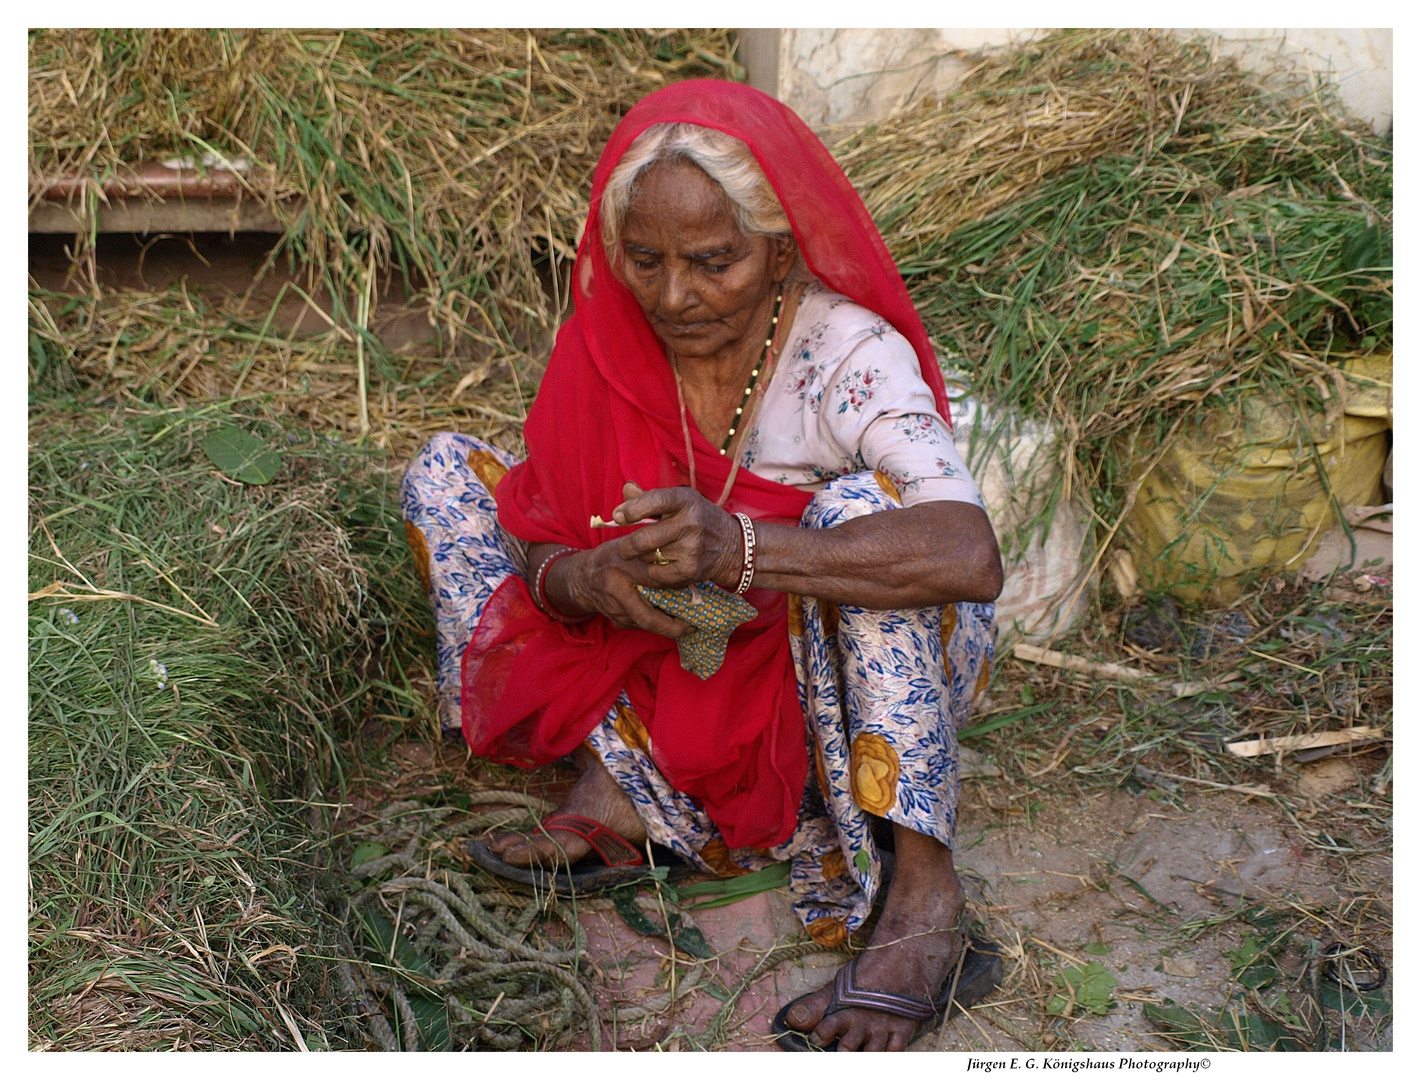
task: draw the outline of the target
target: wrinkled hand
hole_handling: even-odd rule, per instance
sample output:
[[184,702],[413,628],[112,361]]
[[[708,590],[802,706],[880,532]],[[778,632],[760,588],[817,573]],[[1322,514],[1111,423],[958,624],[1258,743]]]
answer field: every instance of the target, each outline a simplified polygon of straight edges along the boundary
[[638,560],[625,558],[619,553],[617,541],[609,541],[596,547],[558,560],[549,568],[546,589],[550,600],[560,610],[570,614],[574,610],[584,613],[600,613],[621,629],[641,629],[672,638],[679,638],[690,625],[655,608],[637,590],[637,584],[646,584],[643,564]]
[[[644,490],[629,482],[623,489],[625,501],[612,512],[615,523],[628,524],[647,518],[659,519],[626,536],[556,561],[549,569],[545,587],[550,600],[563,612],[600,613],[622,629],[640,629],[678,639],[690,625],[652,606],[637,590],[638,585],[660,588],[679,588],[709,579],[731,590],[738,585],[743,565],[743,535],[737,520],[688,487]],[[659,565],[655,554],[658,548],[668,563]]]
[[[663,588],[677,588],[708,580],[732,590],[739,584],[744,559],[744,540],[739,521],[690,487],[665,488],[644,492],[636,484],[627,483],[622,491],[626,501],[614,509],[613,518],[618,524],[635,522],[648,517],[660,519],[611,544],[628,564],[640,569],[633,571],[637,583]],[[656,554],[658,548],[668,564],[659,565]]]

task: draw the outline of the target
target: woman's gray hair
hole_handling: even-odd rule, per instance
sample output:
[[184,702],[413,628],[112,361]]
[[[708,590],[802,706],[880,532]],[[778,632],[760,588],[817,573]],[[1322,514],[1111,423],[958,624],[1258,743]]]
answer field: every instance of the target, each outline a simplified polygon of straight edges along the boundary
[[749,147],[741,140],[714,129],[688,123],[662,123],[650,126],[633,141],[614,169],[603,192],[600,211],[601,237],[610,262],[616,266],[620,244],[620,233],[640,179],[653,164],[680,159],[693,163],[724,189],[739,227],[746,235],[792,235],[789,220],[775,192]]

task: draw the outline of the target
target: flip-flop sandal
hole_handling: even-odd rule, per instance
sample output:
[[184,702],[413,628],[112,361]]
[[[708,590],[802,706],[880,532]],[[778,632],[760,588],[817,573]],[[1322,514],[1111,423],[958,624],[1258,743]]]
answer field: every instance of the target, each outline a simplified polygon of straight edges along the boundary
[[[952,987],[953,973],[949,973],[936,1000],[932,1001],[859,987],[856,976],[857,957],[841,968],[835,977],[831,1001],[824,1015],[852,1008],[871,1009],[918,1021],[918,1027],[910,1040],[910,1044],[926,1031],[936,1029],[948,1015],[950,994],[953,1016],[979,1001],[999,985],[1003,977],[1003,965],[999,946],[973,937],[968,940],[955,992]],[[820,1048],[807,1040],[810,1033],[790,1027],[787,1022],[788,1011],[813,994],[806,994],[786,1004],[772,1020],[771,1031],[780,1047],[785,1051],[798,1052],[835,1051],[838,1040]]]
[[[581,838],[592,848],[592,852],[569,869],[565,864],[554,872],[539,866],[515,866],[506,862],[482,841],[470,841],[466,848],[473,862],[491,875],[527,886],[542,892],[553,892],[561,896],[586,895],[603,892],[620,885],[646,877],[649,869],[641,852],[622,837],[601,823],[583,816],[567,813],[553,813],[540,823],[544,832],[566,832]],[[653,853],[670,868],[669,878],[684,877],[693,869],[668,850],[653,844]]]

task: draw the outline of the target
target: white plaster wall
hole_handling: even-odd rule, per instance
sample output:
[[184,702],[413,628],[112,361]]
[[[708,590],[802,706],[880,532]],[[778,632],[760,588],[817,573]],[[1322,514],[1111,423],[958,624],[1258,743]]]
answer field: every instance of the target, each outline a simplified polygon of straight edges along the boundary
[[1352,112],[1370,122],[1377,133],[1385,133],[1391,125],[1393,116],[1393,58],[1391,29],[1213,29],[1195,31],[1219,36],[1223,52],[1238,55],[1244,60],[1278,58],[1291,61],[1303,69],[1330,74],[1336,81],[1343,101]]
[[[752,82],[775,85],[777,95],[814,127],[877,119],[925,96],[938,95],[955,85],[970,68],[972,50],[1029,40],[1045,31],[1038,29],[797,29],[778,30],[777,71],[770,72],[766,61],[750,62]],[[1318,72],[1331,72],[1337,80],[1345,104],[1383,133],[1392,121],[1392,31],[1388,29],[1200,29],[1181,29],[1178,33],[1218,35],[1222,51],[1266,64],[1282,58]],[[758,31],[758,57],[775,56],[763,36],[774,31]]]
[[813,127],[877,119],[923,97],[940,94],[955,85],[972,66],[966,53],[985,47],[1005,45],[1034,36],[1041,31],[1002,29],[926,29],[790,29],[781,31],[777,95]]

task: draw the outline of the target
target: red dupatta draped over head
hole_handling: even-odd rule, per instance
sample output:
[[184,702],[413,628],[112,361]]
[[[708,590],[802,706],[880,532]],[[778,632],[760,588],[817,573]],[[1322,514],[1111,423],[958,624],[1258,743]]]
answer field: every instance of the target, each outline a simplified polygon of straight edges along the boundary
[[[517,538],[589,548],[631,530],[591,530],[590,516],[610,517],[628,480],[646,489],[690,484],[674,378],[664,350],[632,294],[613,274],[602,246],[598,212],[607,179],[634,139],[652,124],[682,122],[714,128],[746,142],[778,194],[807,266],[825,285],[888,320],[912,344],[943,419],[950,417],[943,381],[921,320],[862,201],[825,146],[788,107],[747,85],[692,79],[655,92],[631,109],[612,135],[595,170],[589,215],[574,270],[575,315],[562,327],[525,429],[529,459],[506,474],[496,489],[500,523]],[[550,620],[533,606],[526,581],[513,576],[489,600],[463,660],[463,725],[474,753],[518,765],[546,764],[575,749],[607,714],[624,688],[641,723],[623,715],[617,725],[625,741],[645,748],[670,783],[699,801],[731,847],[772,845],[788,839],[795,826],[807,771],[806,732],[789,645],[786,595],[752,588],[746,595],[761,613],[734,633],[722,668],[705,682],[681,668],[673,640],[646,631],[617,629],[602,616],[572,626]],[[760,520],[796,524],[811,495],[740,470],[725,508]],[[729,462],[691,425],[697,477],[701,492],[714,501],[728,476]]]

